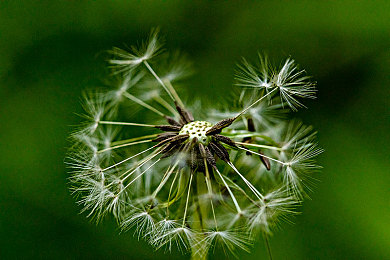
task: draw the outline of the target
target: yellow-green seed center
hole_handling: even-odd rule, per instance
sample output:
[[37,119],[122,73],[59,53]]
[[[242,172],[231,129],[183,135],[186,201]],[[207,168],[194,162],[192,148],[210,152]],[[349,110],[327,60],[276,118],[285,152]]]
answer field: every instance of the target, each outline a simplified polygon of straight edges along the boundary
[[183,126],[179,133],[180,134],[187,134],[189,135],[189,139],[190,143],[194,138],[197,138],[198,142],[203,143],[201,144],[207,145],[210,141],[211,138],[208,136],[206,136],[206,132],[212,127],[212,124],[206,121],[195,121],[187,124]]

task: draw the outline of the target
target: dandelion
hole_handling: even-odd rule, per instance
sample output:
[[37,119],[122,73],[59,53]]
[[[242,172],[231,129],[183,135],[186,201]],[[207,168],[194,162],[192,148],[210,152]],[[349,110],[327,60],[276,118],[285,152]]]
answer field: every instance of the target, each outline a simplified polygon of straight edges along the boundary
[[[237,72],[237,85],[242,91],[233,103],[221,108],[217,101],[214,108],[208,109],[207,118],[194,118],[192,111],[199,113],[200,107],[193,109],[184,103],[173,85],[178,80],[187,75],[188,64],[174,54],[172,58],[160,56],[162,50],[157,31],[153,31],[148,41],[139,48],[133,47],[130,52],[116,48],[111,51],[112,57],[109,61],[115,73],[113,88],[103,93],[87,94],[84,105],[87,122],[72,134],[72,145],[66,162],[72,170],[70,179],[73,191],[87,215],[99,221],[108,215],[113,215],[123,231],[132,230],[137,237],[144,239],[157,249],[164,248],[169,251],[175,246],[184,253],[189,252],[194,259],[205,259],[214,248],[222,248],[226,253],[235,255],[237,250],[249,251],[251,243],[262,234],[271,255],[268,238],[281,221],[288,221],[297,213],[297,209],[310,190],[314,172],[319,168],[313,159],[323,151],[317,147],[315,133],[311,128],[293,120],[286,122],[288,107],[294,110],[302,106],[301,98],[314,98],[315,86],[290,57],[279,69],[271,65],[267,58],[260,57],[260,65],[254,66],[244,59]],[[134,115],[134,106],[138,106],[138,121],[129,121]],[[176,60],[180,63],[167,65],[167,60]],[[195,104],[200,97],[192,96]],[[160,72],[159,63],[164,67]]]

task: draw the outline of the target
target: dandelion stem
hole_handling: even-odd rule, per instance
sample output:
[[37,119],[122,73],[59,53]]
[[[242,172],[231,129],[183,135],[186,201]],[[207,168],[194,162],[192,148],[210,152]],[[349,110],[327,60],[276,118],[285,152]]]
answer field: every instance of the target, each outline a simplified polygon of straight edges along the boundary
[[168,168],[162,179],[162,180],[159,185],[150,197],[155,198],[157,194],[165,184],[168,180],[171,175],[176,168],[179,162],[178,160],[171,168]]
[[154,99],[154,100],[160,104],[164,107],[174,115],[179,116],[178,112],[165,100],[159,96],[155,96]]
[[238,213],[241,213],[242,211],[234,195],[229,187],[225,181],[222,175],[217,168],[214,168],[220,177],[222,181],[227,189],[232,199]]
[[136,141],[150,138],[154,138],[158,136],[158,134],[151,134],[153,135],[149,135],[137,137],[123,140],[116,141],[111,143],[113,145],[118,145],[132,142]]
[[185,225],[186,216],[187,212],[189,199],[191,188],[192,181],[193,177],[193,173],[191,173],[190,178],[188,189],[187,197],[186,202],[184,214],[182,226],[183,228]]
[[245,197],[253,203],[256,204],[256,201],[253,200],[239,185],[235,184],[232,180],[227,177],[225,177],[225,181],[227,179],[233,186],[234,184],[235,189],[236,189],[242,193]]
[[207,219],[208,217],[208,213],[207,202],[206,204],[203,198],[206,193],[206,186],[204,180],[204,175],[197,174],[195,177],[196,179],[196,185],[194,185],[194,192],[197,196],[194,198],[196,205],[197,203],[196,208],[198,216],[198,220],[199,220],[196,224],[203,233],[205,230],[204,223]]
[[268,254],[269,260],[272,260],[273,259],[270,245],[268,235],[264,233],[263,234],[264,239]]
[[167,84],[166,85],[170,90],[177,101],[180,105],[181,106],[184,108],[185,107],[184,104],[178,95],[170,81],[166,81]]
[[235,141],[236,144],[238,144],[246,146],[251,146],[261,148],[273,150],[277,150],[280,151],[284,150],[283,148],[272,146],[264,145],[249,143]]
[[211,207],[214,221],[215,225],[216,231],[218,231],[218,227],[215,212],[212,197],[212,185],[211,185],[209,172],[206,159],[204,157],[204,162],[206,174],[206,178],[205,179],[207,187],[210,200]]
[[230,161],[228,164],[241,178],[246,184],[259,200],[262,200],[264,196],[245,178],[236,168]]
[[200,254],[199,252],[201,249],[197,250],[192,250],[195,252],[192,252],[191,256],[191,260],[207,260],[207,254]]
[[279,163],[283,165],[287,165],[288,163],[280,161],[280,160],[275,159],[271,157],[269,157],[263,154],[258,153],[248,149],[241,147],[238,146],[239,149],[247,151],[251,153],[253,153],[260,156],[264,157],[270,160],[272,160]]
[[167,214],[165,215],[169,216],[169,208],[171,195],[173,187],[176,181],[178,174],[179,176],[179,171],[177,171],[171,184],[168,196],[167,205]]
[[138,123],[122,122],[105,121],[98,121],[99,124],[117,125],[119,125],[133,126],[150,127],[157,127],[154,125],[144,124]]
[[146,157],[140,162],[138,164],[135,168],[130,169],[121,174],[119,178],[121,178],[125,175],[130,172],[127,176],[122,179],[122,182],[126,180],[129,177],[138,169],[144,165],[146,163],[151,160],[158,155],[161,151],[161,149],[159,152],[155,153],[153,152]]
[[[123,191],[125,190],[133,183],[139,178],[146,172],[151,168],[162,159],[160,158],[158,159],[153,163],[145,170],[130,182],[116,195],[118,195]],[[126,179],[128,176],[130,175],[126,176]]]
[[[199,240],[201,241],[206,238],[207,234],[205,223],[208,218],[208,209],[206,201],[203,198],[203,196],[206,192],[206,186],[204,180],[204,175],[196,174],[195,179],[196,177],[196,185],[194,185],[194,190],[197,195],[194,199],[196,200],[196,211],[197,215],[195,219],[197,220],[193,222],[193,227],[201,231],[199,234]],[[191,259],[207,259],[207,255],[208,247],[204,244],[198,241],[191,249]]]
[[273,93],[277,88],[274,88],[273,90],[269,92],[265,95],[259,99],[257,100],[253,103],[240,112],[239,114],[234,117],[235,119],[239,117],[252,107],[262,100],[266,97]]
[[150,150],[155,147],[151,147],[147,149],[136,154],[121,161],[104,169],[103,168],[102,172],[117,166],[129,160],[146,152],[149,150]]
[[100,153],[105,152],[109,150],[112,150],[120,148],[129,146],[138,144],[147,143],[152,141],[150,138],[149,140],[145,140],[136,142],[128,143],[123,144],[110,147],[106,148],[102,150],[100,150],[96,153]]
[[155,108],[144,102],[136,97],[132,95],[127,92],[126,91],[123,95],[129,99],[148,109],[163,117],[166,116],[161,112],[159,111]]
[[172,94],[168,88],[161,79],[155,72],[146,60],[143,61],[144,64],[151,73],[156,79],[158,82],[164,89],[168,94],[173,101],[175,101],[175,99]]

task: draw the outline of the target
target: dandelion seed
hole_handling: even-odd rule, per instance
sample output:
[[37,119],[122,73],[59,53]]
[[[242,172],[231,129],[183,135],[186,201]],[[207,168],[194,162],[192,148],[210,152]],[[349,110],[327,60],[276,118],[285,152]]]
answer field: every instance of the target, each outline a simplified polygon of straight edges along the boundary
[[211,231],[207,233],[205,238],[198,243],[207,245],[211,247],[221,246],[226,253],[234,253],[236,248],[249,252],[249,247],[251,243],[250,235],[244,233],[240,230],[233,230],[229,231]]
[[117,73],[121,73],[123,72],[126,74],[139,65],[148,60],[159,54],[162,46],[159,41],[158,36],[158,29],[154,29],[151,33],[148,41],[144,42],[142,46],[139,48],[133,46],[131,49],[132,52],[128,52],[124,50],[117,48],[113,48],[109,53],[115,57],[109,61],[109,63],[112,64]]
[[[181,99],[174,83],[186,76],[188,67],[179,57],[173,57],[179,64],[157,65],[164,64],[161,45],[156,31],[152,31],[150,39],[139,48],[134,47],[129,51],[113,48],[109,62],[114,70],[117,83],[106,93],[86,94],[84,105],[87,121],[70,136],[73,143],[66,161],[71,171],[71,188],[86,215],[98,221],[112,214],[119,224],[123,232],[131,231],[140,239],[144,239],[157,249],[164,247],[168,251],[175,247],[195,258],[204,258],[216,247],[221,247],[226,253],[235,255],[237,250],[248,251],[253,241],[260,234],[271,234],[281,221],[286,221],[297,212],[297,207],[310,189],[311,174],[318,169],[314,158],[323,151],[317,147],[313,130],[297,121],[283,122],[287,115],[285,104],[293,110],[303,106],[301,98],[313,98],[316,90],[303,71],[299,70],[292,59],[287,59],[280,68],[273,67],[267,59],[260,56],[259,65],[253,66],[244,59],[236,77],[238,86],[243,90],[232,104],[222,107],[218,99],[210,110],[200,104],[200,97],[190,96],[197,106],[192,108]],[[133,121],[128,117],[134,106],[139,107],[140,116],[139,121]],[[197,118],[201,111],[207,111],[202,118]],[[267,235],[265,239],[269,248]]]
[[153,219],[149,211],[148,210],[134,209],[134,210],[130,212],[129,216],[124,219],[121,224],[122,231],[123,230],[127,230],[133,227],[136,227],[136,234],[139,240],[142,236],[143,237],[151,232],[155,229],[155,224]]
[[249,219],[249,225],[252,232],[257,229],[259,229],[263,232],[267,234],[271,233],[271,229],[277,226],[281,220],[285,220],[286,216],[296,214],[295,210],[299,202],[295,197],[289,194],[288,190],[284,187],[282,187],[265,195],[262,201],[261,206],[252,208],[248,210],[251,216]]
[[305,106],[296,98],[315,98],[316,89],[314,83],[308,81],[309,77],[304,75],[305,71],[299,69],[292,59],[288,58],[280,70],[276,70],[268,63],[267,59],[263,58],[259,55],[260,63],[260,67],[258,68],[252,65],[244,59],[242,65],[239,65],[239,70],[236,76],[238,86],[246,87],[265,91],[268,95],[278,89],[282,101],[287,103],[292,110],[297,110],[298,107]]

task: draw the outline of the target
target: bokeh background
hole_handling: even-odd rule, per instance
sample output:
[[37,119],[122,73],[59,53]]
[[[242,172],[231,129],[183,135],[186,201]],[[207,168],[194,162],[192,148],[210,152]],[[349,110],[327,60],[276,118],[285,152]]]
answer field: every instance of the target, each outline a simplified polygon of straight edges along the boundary
[[[327,151],[318,158],[324,167],[311,200],[305,202],[300,215],[296,217],[294,225],[285,224],[270,240],[275,259],[390,259],[390,171],[389,144],[390,32],[390,1],[139,1],[14,1],[0,0],[0,259],[22,259],[187,259],[179,253],[166,254],[162,251],[155,252],[145,243],[136,239],[131,233],[119,234],[116,224],[110,217],[97,226],[81,215],[67,188],[67,171],[64,164],[68,135],[81,119],[75,114],[82,112],[80,97],[84,89],[100,85],[106,74],[104,60],[99,53],[112,47],[136,44],[147,35],[152,27],[159,26],[166,39],[166,50],[184,50],[193,61],[197,73],[186,82],[188,88],[195,91],[205,100],[224,99],[232,85],[235,66],[242,56],[254,59],[258,51],[265,52],[277,62],[290,55],[318,81],[318,100],[307,102],[309,109],[304,109],[293,115],[314,126],[319,132],[320,145]],[[255,245],[251,254],[240,252],[240,259],[268,259],[261,238]],[[224,259],[218,252],[212,259]]]

